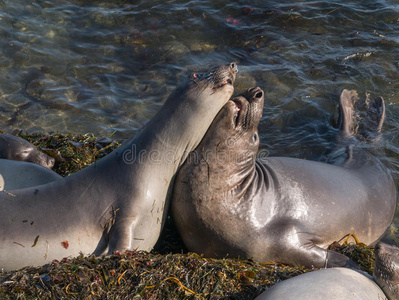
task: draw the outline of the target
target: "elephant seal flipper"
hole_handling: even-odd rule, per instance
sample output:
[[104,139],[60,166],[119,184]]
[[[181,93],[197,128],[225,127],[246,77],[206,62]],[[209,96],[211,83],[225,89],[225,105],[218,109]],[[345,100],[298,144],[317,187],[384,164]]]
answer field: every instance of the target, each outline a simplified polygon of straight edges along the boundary
[[399,299],[399,248],[381,242],[376,245],[375,250],[375,261],[374,272],[373,274],[376,281],[388,297],[391,300],[395,299]]
[[371,141],[377,141],[380,139],[381,135],[382,126],[385,119],[385,103],[382,97],[377,97],[372,100],[367,100],[366,103],[367,105],[368,127],[365,133],[366,138]]
[[340,103],[339,127],[343,136],[348,137],[353,136],[354,129],[353,118],[353,114],[354,106],[358,99],[358,95],[356,91],[352,90],[348,90],[344,89],[340,96],[340,100],[339,105]]
[[55,172],[51,170],[55,164],[55,159],[38,150],[35,146],[26,140],[16,136],[0,133],[0,173],[3,179],[3,188],[7,191],[40,185],[54,181],[63,178]]

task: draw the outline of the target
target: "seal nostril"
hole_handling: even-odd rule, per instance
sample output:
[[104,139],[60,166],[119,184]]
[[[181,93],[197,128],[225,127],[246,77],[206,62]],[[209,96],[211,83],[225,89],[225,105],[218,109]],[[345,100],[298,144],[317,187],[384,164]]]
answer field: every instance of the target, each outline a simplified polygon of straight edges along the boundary
[[263,96],[263,92],[259,92],[254,96],[257,98],[261,98]]
[[256,132],[253,136],[253,141],[256,142],[257,142],[258,138],[258,134]]
[[232,63],[231,62],[230,67],[234,72],[237,72],[237,67],[236,63]]

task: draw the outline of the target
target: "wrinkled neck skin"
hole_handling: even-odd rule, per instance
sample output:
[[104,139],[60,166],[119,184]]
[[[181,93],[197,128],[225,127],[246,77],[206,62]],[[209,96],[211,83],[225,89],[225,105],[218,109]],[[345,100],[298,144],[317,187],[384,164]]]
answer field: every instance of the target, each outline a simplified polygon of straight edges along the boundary
[[[187,168],[189,174],[193,169],[193,177],[198,183],[197,187],[196,198],[205,200],[204,197],[210,197],[205,201],[214,202],[226,201],[226,205],[235,204],[231,202],[240,202],[240,199],[244,197],[248,199],[253,199],[249,195],[257,192],[257,187],[259,183],[257,172],[258,172],[255,162],[258,147],[252,148],[235,145],[235,137],[231,136],[226,140],[217,140],[213,137],[218,133],[209,133],[205,136],[211,138],[202,141],[195,151],[193,151],[187,159],[187,164],[192,166]],[[201,195],[205,188],[207,196]]]

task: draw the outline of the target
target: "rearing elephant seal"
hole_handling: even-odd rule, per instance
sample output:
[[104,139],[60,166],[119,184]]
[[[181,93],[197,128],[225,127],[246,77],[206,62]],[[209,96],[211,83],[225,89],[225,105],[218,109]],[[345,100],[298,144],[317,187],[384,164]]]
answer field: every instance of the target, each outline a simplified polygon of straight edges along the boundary
[[[335,252],[326,250],[327,246],[349,233],[354,233],[362,242],[369,244],[377,241],[390,224],[396,207],[396,189],[389,171],[377,158],[355,147],[343,165],[331,165],[319,162],[283,157],[271,157],[255,160],[259,144],[257,127],[262,115],[264,95],[260,88],[253,88],[227,103],[219,113],[196,150],[189,156],[176,177],[172,198],[172,216],[187,248],[208,257],[231,257],[252,258],[257,261],[319,267],[346,266],[352,264],[348,257]],[[352,102],[356,97],[355,93],[344,90],[341,95],[342,135],[343,143],[353,138],[351,132],[353,107]]]
[[170,95],[161,109],[142,129],[138,134],[100,161],[66,178],[45,185],[13,191],[12,194],[0,193],[0,269],[14,269],[29,265],[40,265],[68,256],[77,256],[80,252],[102,254],[108,249],[108,253],[129,249],[150,250],[157,240],[168,208],[167,194],[175,173],[190,152],[195,149],[218,112],[230,98],[234,90],[233,85],[237,68],[233,62],[232,64],[218,67],[202,75],[196,74],[185,81]]

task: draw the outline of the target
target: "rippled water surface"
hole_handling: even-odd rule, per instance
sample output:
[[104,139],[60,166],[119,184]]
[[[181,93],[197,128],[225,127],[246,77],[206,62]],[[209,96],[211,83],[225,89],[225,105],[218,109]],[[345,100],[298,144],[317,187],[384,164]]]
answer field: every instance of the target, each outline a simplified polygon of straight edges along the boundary
[[[134,134],[160,107],[168,95],[190,70],[201,71],[212,65],[235,61],[239,64],[239,73],[236,83],[236,92],[257,85],[265,90],[266,96],[264,115],[260,127],[262,147],[271,154],[309,158],[321,157],[332,148],[335,132],[331,126],[335,118],[338,98],[342,88],[357,89],[363,101],[368,93],[370,97],[381,96],[386,100],[387,118],[384,128],[385,138],[379,146],[384,150],[399,187],[399,145],[398,141],[399,111],[399,1],[266,1],[235,1],[79,1],[54,0],[46,1],[0,0],[0,129],[9,132],[19,128],[28,131],[91,133],[97,136],[127,137]],[[359,105],[358,119],[361,124],[365,117],[363,105]],[[395,225],[390,235],[399,242]]]

